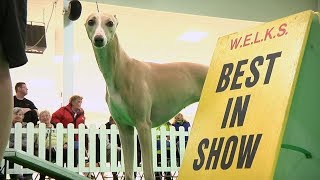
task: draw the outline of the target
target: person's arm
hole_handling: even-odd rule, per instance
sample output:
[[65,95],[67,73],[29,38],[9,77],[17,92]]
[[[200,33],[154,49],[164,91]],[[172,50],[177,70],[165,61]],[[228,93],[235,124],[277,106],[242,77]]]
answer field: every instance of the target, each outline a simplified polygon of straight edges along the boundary
[[37,113],[38,117],[39,115],[38,109],[32,109]]
[[63,115],[62,110],[61,108],[52,114],[51,123],[55,125],[55,127],[58,123],[62,123],[62,115],[63,117],[62,113]]
[[174,126],[176,131],[179,131],[179,127],[180,127],[178,123],[172,125]]
[[77,115],[76,114],[76,119],[74,123],[74,127],[77,128],[79,128],[77,127],[81,124],[85,124],[85,118],[83,109],[80,109],[80,113],[79,111]]
[[21,107],[22,110],[24,114],[30,111],[34,111],[38,117],[39,115],[39,114],[38,110],[35,106],[31,101],[28,101],[28,102],[30,106],[28,107]]
[[79,119],[78,124],[85,124],[85,116],[83,111],[82,115],[81,115],[77,118]]
[[[186,120],[185,127],[185,131],[189,131],[188,130],[190,126],[190,123],[187,121]],[[185,136],[185,143],[187,143],[189,138],[189,135]]]
[[39,113],[37,108],[31,100],[30,103],[30,109],[36,112],[37,114],[38,117],[39,115]]
[[21,108],[24,114],[29,111],[31,111],[31,109],[29,108]]
[[187,121],[186,120],[185,127],[185,131],[189,131],[188,130],[190,126],[190,123]]

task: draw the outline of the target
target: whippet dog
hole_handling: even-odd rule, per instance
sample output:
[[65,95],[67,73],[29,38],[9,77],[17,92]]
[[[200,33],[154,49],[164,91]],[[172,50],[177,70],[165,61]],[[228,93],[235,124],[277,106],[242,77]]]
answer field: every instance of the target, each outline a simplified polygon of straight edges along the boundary
[[133,180],[134,135],[134,127],[136,127],[142,152],[143,170],[145,179],[150,180],[154,180],[152,151],[151,128],[156,127],[168,121],[181,110],[192,103],[199,101],[202,89],[208,69],[205,65],[183,62],[160,64],[149,62],[142,62],[128,56],[125,51],[121,48],[116,31],[118,23],[116,16],[103,13],[92,13],[87,19],[85,23],[86,30],[94,51],[97,63],[106,83],[106,100],[111,114],[118,126],[123,149],[125,168],[125,180]]

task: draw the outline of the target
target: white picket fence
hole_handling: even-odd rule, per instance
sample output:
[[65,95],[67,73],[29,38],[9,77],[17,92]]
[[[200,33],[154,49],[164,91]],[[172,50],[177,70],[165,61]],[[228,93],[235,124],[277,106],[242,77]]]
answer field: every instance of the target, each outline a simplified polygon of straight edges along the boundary
[[[104,125],[99,129],[92,125],[86,130],[84,124],[81,124],[78,129],[74,129],[73,124],[69,124],[67,128],[63,128],[62,124],[58,124],[56,128],[52,131],[57,134],[56,159],[56,164],[62,167],[65,167],[71,171],[80,173],[85,172],[124,172],[123,154],[121,157],[121,162],[117,162],[117,140],[118,130],[116,126],[112,124],[111,129],[106,129]],[[181,126],[178,132],[172,125],[170,131],[166,131],[165,127],[161,127],[159,132],[153,127],[152,132],[153,160],[154,171],[172,171],[170,172],[179,171],[180,168],[177,164],[176,151],[180,151],[180,165],[182,162],[182,158],[185,151],[185,136],[189,136],[189,130],[187,133]],[[11,128],[11,133],[14,133],[14,148],[21,150],[22,148],[22,135],[27,134],[27,145],[26,150],[27,154],[34,155],[35,135],[38,135],[38,157],[45,159],[45,140],[47,135],[50,131],[46,128],[44,124],[40,124],[38,129],[30,122],[25,129],[20,123],[16,123],[15,128]],[[33,173],[33,171],[15,164],[13,168],[7,167],[7,173],[10,174]],[[79,141],[79,162],[77,167],[74,167],[74,135],[78,133]],[[142,170],[141,166],[137,166],[137,132],[135,129],[134,147],[134,172],[141,172]],[[67,163],[63,165],[63,138],[66,134],[68,139],[67,158]],[[106,139],[109,134],[111,135],[111,155],[110,162],[107,162],[106,158],[107,154],[106,145]],[[100,165],[96,165],[96,135],[99,135],[100,139]],[[157,152],[156,143],[158,135],[160,135],[161,146],[161,165],[157,164]],[[166,137],[170,136],[170,157],[172,158],[167,159]],[[86,154],[85,141],[85,136],[88,135],[89,141],[89,148]],[[176,143],[176,137],[179,137],[180,141],[177,145]],[[3,165],[4,161],[0,164]]]

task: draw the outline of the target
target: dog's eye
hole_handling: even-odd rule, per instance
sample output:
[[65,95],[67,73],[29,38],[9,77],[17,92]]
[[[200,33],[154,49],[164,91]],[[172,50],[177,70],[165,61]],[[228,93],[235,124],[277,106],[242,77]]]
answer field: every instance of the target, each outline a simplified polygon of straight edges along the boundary
[[106,24],[107,27],[113,27],[114,23],[112,21],[108,21]]
[[91,19],[91,20],[88,21],[88,25],[91,26],[93,26],[95,23],[95,21]]

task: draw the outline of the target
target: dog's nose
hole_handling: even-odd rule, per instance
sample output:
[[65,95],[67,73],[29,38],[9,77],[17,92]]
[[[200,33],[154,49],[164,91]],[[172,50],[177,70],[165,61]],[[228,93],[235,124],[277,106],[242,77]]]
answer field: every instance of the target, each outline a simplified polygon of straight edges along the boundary
[[103,45],[103,42],[104,40],[102,36],[100,35],[98,35],[94,37],[94,40],[95,46],[100,47],[104,46]]

